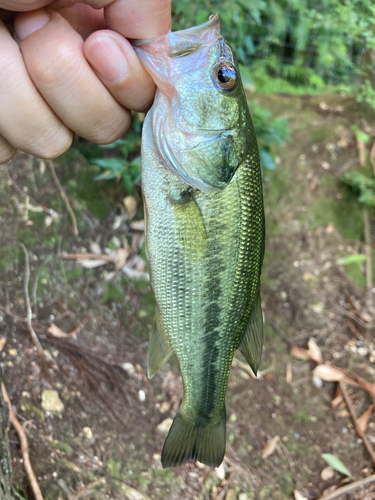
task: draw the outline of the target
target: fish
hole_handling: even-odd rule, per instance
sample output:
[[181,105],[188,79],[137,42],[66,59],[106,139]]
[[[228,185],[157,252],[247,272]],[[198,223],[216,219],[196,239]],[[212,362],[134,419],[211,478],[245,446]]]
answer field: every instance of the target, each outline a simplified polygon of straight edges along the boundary
[[257,142],[235,54],[222,35],[219,16],[215,14],[204,24],[151,39],[133,42],[135,50],[143,65],[153,78],[157,88],[153,104],[144,121],[142,135],[142,189],[145,213],[145,237],[151,287],[155,298],[155,316],[150,336],[147,361],[149,379],[175,354],[182,374],[184,393],[180,408],[173,421],[163,447],[161,458],[163,467],[174,467],[195,460],[212,467],[218,467],[224,459],[226,444],[226,419],[225,396],[230,368],[235,350],[239,348],[255,374],[259,366],[263,343],[263,323],[260,293],[260,277],[264,252],[265,230],[261,170]]

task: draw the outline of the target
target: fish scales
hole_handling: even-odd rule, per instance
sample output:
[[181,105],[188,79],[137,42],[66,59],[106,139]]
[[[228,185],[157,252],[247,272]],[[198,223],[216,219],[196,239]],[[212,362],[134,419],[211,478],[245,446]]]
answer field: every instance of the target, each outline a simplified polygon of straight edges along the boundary
[[[153,376],[171,354],[175,354],[179,362],[184,386],[183,402],[170,430],[162,454],[163,466],[174,466],[196,459],[215,467],[221,463],[225,449],[225,392],[234,351],[239,347],[255,371],[260,359],[263,338],[259,291],[259,282],[264,250],[264,217],[260,165],[255,135],[233,52],[221,36],[217,15],[204,25],[160,38],[135,49],[158,86],[154,105],[144,121],[142,147],[142,186],[146,216],[146,249],[149,262],[151,284],[156,303],[155,323],[150,340],[148,360],[149,376]],[[182,77],[182,70],[192,57],[191,69]]]

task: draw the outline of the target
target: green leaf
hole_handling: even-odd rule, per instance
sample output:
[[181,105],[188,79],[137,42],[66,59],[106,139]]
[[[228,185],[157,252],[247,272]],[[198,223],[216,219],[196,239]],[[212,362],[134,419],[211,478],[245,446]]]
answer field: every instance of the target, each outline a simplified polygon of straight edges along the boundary
[[129,195],[132,195],[133,193],[133,182],[131,178],[128,174],[127,172],[123,172],[121,176],[124,183],[127,191]]
[[126,166],[126,162],[123,160],[119,158],[101,158],[99,159],[93,159],[92,162],[93,163],[99,166],[108,170],[112,171],[113,174],[121,174],[123,170],[124,170]]
[[354,478],[350,472],[340,459],[333,455],[328,453],[320,455],[326,463],[334,469],[339,472],[351,478],[351,479],[355,479]]
[[264,149],[262,149],[260,153],[260,156],[262,164],[264,167],[270,170],[274,170],[275,168],[275,164],[273,159],[271,155]]
[[351,255],[339,261],[343,265],[347,265],[355,263],[361,263],[366,261],[366,255],[362,254],[358,254],[354,255]]

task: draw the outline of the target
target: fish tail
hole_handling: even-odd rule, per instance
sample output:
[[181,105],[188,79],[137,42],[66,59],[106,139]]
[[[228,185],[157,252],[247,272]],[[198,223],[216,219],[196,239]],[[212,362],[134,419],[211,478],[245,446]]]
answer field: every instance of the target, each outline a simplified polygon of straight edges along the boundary
[[197,423],[185,417],[179,412],[175,417],[163,447],[161,459],[163,468],[178,466],[192,460],[196,460],[212,467],[218,467],[223,460],[225,452],[226,440],[226,412],[224,407],[222,413],[217,420]]

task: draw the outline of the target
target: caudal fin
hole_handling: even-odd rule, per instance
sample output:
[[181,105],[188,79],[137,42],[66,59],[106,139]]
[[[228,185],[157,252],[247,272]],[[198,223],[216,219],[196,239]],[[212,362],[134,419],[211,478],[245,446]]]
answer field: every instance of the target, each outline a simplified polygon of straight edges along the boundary
[[211,467],[218,467],[223,460],[225,452],[226,440],[226,413],[224,407],[221,417],[216,421],[203,424],[197,424],[189,419],[183,417],[179,411],[175,417],[163,447],[161,459],[163,468],[178,466],[192,460],[197,460]]

